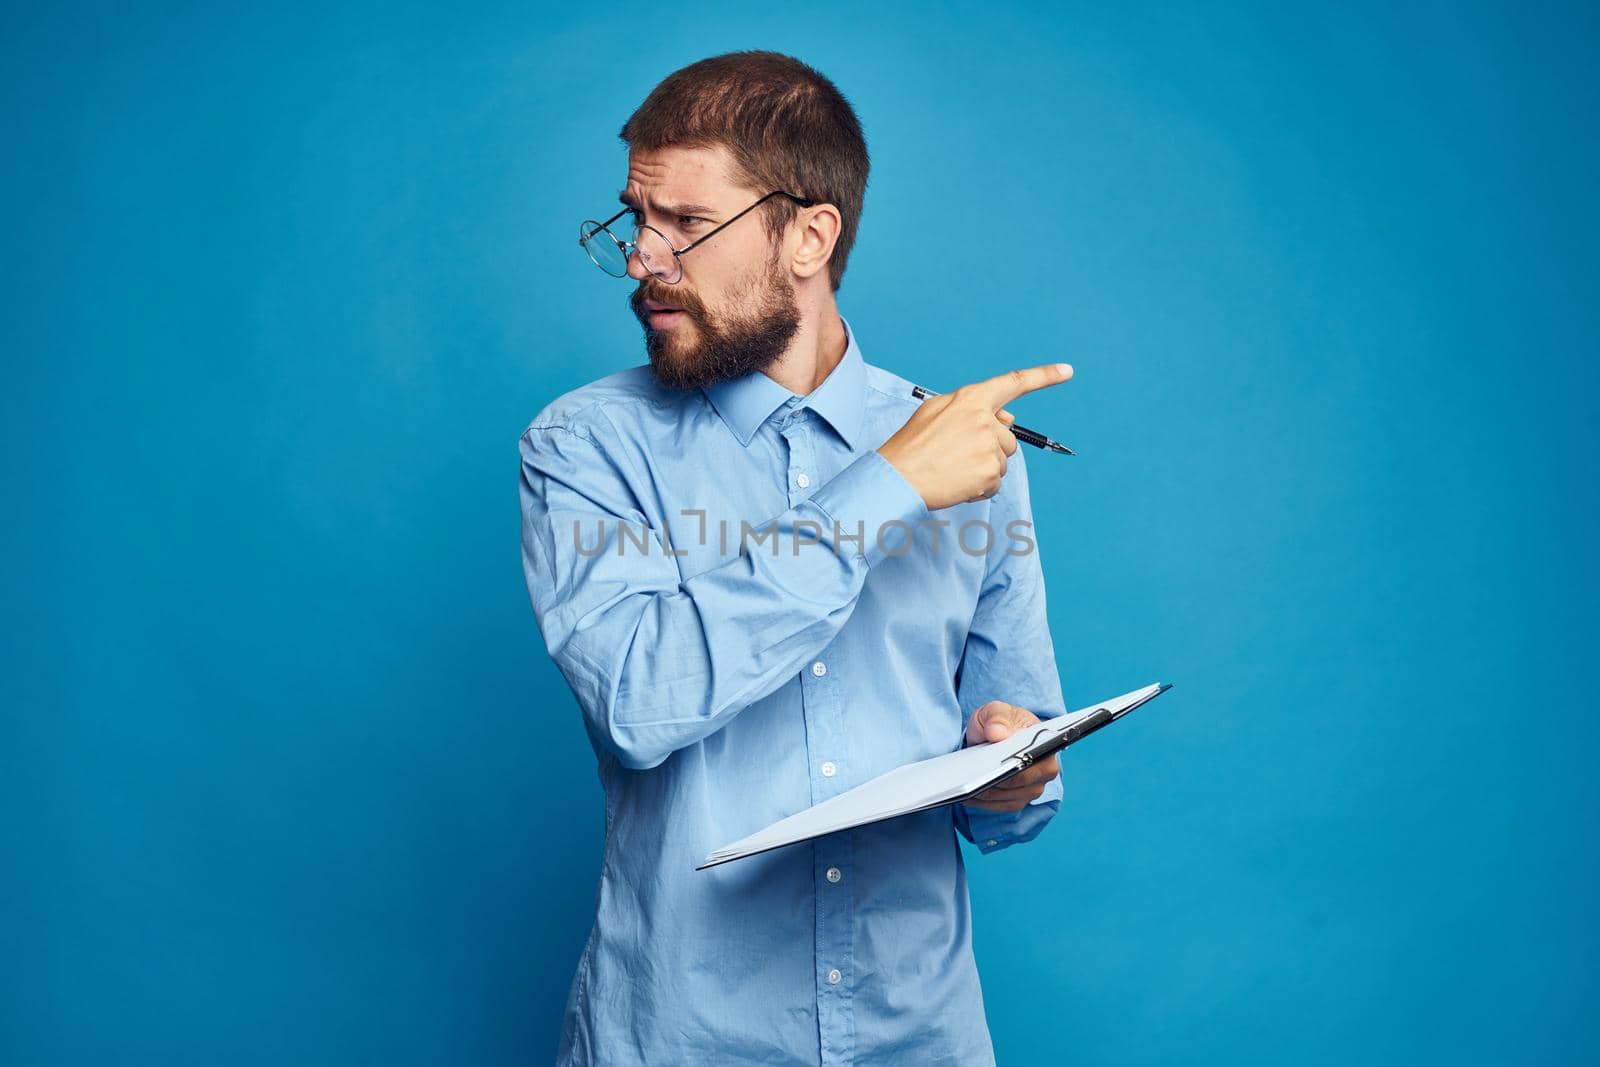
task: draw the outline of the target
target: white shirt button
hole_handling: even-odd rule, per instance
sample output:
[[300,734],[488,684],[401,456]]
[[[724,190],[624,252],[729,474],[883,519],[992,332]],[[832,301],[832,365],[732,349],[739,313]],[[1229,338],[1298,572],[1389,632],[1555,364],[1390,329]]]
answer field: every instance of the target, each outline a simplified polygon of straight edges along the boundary
[[824,777],[833,777],[836,772],[836,765],[831,761],[826,761],[821,764],[820,770]]
[[825,663],[821,661],[817,661],[812,666],[811,670],[814,676],[821,677],[825,675],[827,671]]
[[842,978],[842,973],[837,969],[831,969],[827,975],[827,979],[830,984],[836,984],[840,982]]
[[799,487],[804,488],[808,487],[811,481],[808,475],[802,472],[803,473],[798,474],[796,480]]
[[997,845],[998,841],[995,839],[988,839],[985,843],[986,845],[991,847]]
[[837,867],[830,867],[826,872],[826,878],[831,883],[836,883],[840,881],[842,877],[842,872]]

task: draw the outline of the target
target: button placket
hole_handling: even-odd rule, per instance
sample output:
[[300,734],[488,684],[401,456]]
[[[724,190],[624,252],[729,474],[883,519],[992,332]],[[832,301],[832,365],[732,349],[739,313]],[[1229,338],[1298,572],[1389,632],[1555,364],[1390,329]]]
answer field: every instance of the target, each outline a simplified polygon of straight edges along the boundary
[[[825,846],[813,841],[815,908],[814,942],[822,1063],[839,1065],[851,1061],[855,1039],[852,1001],[848,982],[854,947],[853,894],[843,875],[852,868],[853,842],[850,834],[839,834]],[[799,673],[813,804],[827,799],[845,788],[838,772],[846,749],[838,665],[825,647]],[[777,427],[788,447],[786,495],[791,507],[801,504],[824,479],[816,452],[817,440],[815,422],[804,408],[795,407]],[[801,550],[820,551],[821,547],[809,546]]]
[[809,495],[804,491],[810,488],[815,480],[816,465],[807,409],[796,407],[780,430],[789,445],[788,494],[791,505],[799,503]]
[[815,955],[823,1064],[848,1063],[852,1058],[855,1036],[851,985],[845,979],[851,972],[854,960],[854,903],[852,890],[844,876],[853,863],[855,834],[846,831],[812,843],[816,890]]

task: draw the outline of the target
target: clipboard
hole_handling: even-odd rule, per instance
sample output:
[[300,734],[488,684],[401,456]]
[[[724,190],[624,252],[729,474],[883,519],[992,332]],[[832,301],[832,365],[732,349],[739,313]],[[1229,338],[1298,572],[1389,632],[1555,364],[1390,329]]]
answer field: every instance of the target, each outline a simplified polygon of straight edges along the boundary
[[711,852],[695,870],[704,869],[824,835],[965,800],[1026,769],[1035,762],[1069,746],[1112,723],[1171,688],[1171,683],[1155,683],[1100,703],[1032,725],[1003,740],[972,746],[897,768]]

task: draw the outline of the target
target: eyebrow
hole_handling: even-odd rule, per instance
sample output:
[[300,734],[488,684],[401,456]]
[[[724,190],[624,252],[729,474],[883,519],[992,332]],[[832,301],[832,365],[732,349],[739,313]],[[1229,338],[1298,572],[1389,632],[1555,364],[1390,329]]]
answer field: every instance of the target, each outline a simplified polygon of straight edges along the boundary
[[[717,214],[717,210],[710,206],[691,203],[687,204],[654,204],[655,208],[662,213],[676,215],[710,216]],[[618,197],[619,202],[626,207],[637,210],[639,206],[627,192],[623,190]]]

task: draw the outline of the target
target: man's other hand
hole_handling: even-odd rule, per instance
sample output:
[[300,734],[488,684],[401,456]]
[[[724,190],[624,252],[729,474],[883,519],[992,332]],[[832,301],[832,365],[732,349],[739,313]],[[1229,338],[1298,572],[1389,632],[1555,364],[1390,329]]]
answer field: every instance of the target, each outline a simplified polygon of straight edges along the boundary
[[[1023,771],[965,801],[968,806],[1003,812],[1017,812],[1042,794],[1046,783],[1056,776],[1060,770],[1057,755],[1053,753]],[[980,707],[970,718],[965,737],[966,746],[1003,740],[1015,732],[1042,721],[1028,710],[995,699]]]

